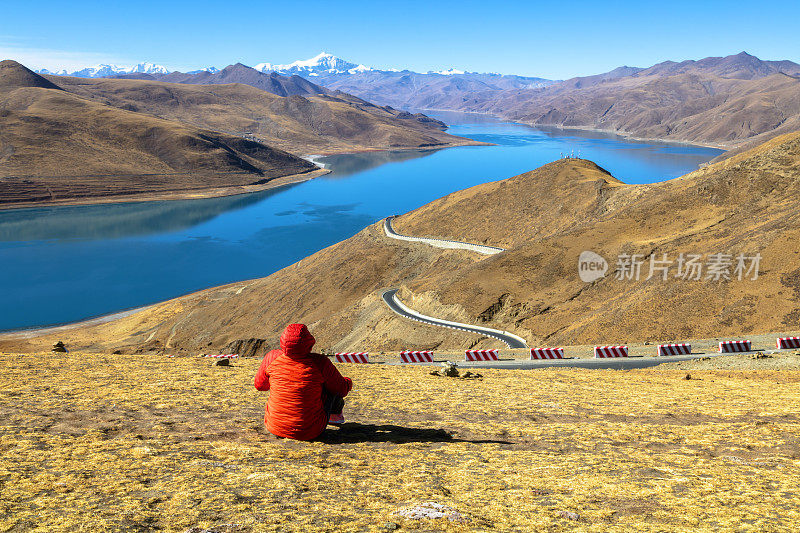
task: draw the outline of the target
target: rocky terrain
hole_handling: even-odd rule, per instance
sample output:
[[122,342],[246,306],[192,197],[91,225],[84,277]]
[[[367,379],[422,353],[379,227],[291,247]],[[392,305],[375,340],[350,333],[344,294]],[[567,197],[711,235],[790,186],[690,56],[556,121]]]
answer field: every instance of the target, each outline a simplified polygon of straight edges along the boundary
[[[103,350],[186,352],[221,350],[242,339],[265,339],[262,349],[271,346],[287,322],[308,322],[323,349],[376,351],[414,348],[455,349],[492,345],[489,340],[451,330],[416,324],[392,314],[379,298],[381,289],[399,286],[401,301],[424,314],[471,324],[479,323],[521,335],[532,345],[567,345],[647,341],[664,342],[797,330],[800,313],[798,286],[800,256],[791,243],[799,238],[800,132],[772,139],[758,147],[674,180],[650,185],[626,185],[587,160],[563,159],[522,175],[456,192],[394,220],[398,233],[502,246],[507,251],[490,257],[463,250],[447,250],[386,238],[380,223],[268,277],[211,289],[179,298],[115,322],[67,332],[56,338],[3,339],[0,346],[23,350],[36,349],[61,339],[71,346]],[[703,269],[698,280],[677,276],[679,255],[699,254],[704,269],[714,253],[730,256],[725,277]],[[606,277],[587,284],[578,277],[578,257],[586,250],[601,254],[609,263]],[[739,281],[734,257],[761,255],[757,278],[743,270]],[[616,275],[619,255],[638,256],[639,277]],[[649,276],[650,260],[662,260],[670,259],[665,281],[660,270]]]

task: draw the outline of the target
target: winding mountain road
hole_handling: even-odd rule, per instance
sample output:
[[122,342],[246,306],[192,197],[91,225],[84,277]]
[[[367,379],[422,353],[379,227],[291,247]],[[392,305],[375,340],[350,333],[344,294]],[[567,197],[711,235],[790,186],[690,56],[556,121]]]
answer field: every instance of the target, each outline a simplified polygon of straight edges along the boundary
[[[460,323],[423,315],[404,305],[396,296],[398,289],[394,288],[383,291],[382,296],[383,300],[392,311],[401,316],[421,323],[479,334],[500,340],[510,348],[528,348],[525,340],[507,332],[475,325]],[[486,255],[493,255],[505,251],[502,248],[450,240],[408,236],[397,233],[392,226],[392,220],[396,216],[388,216],[384,221],[384,230],[387,237],[399,240],[423,243],[434,247],[446,249],[458,249],[471,251]]]
[[408,241],[424,243],[434,247],[446,249],[460,249],[472,251],[486,255],[491,255],[506,251],[502,248],[463,242],[431,238],[419,237],[415,237],[398,234],[392,227],[392,220],[396,216],[388,216],[384,221],[384,229],[386,236],[394,239]]
[[421,323],[454,329],[478,334],[497,339],[504,343],[510,348],[528,348],[526,341],[522,338],[507,332],[485,327],[455,322],[428,316],[417,312],[403,304],[397,297],[398,289],[394,288],[386,290],[382,293],[382,298],[389,308],[397,314],[404,317]]

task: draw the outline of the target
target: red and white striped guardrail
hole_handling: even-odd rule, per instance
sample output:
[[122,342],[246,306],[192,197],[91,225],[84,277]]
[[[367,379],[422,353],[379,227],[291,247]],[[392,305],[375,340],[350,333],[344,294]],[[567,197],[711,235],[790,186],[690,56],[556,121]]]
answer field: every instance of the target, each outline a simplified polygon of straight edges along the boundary
[[365,364],[369,363],[369,352],[341,352],[334,354],[336,361],[340,363],[354,363]]
[[425,350],[423,351],[400,351],[400,358],[402,363],[426,363],[433,362],[434,352],[432,351]]
[[211,358],[237,358],[240,356],[237,354],[228,354],[208,355],[208,354],[204,357]]
[[719,353],[745,352],[752,351],[751,340],[733,340],[731,341],[723,341],[719,342]]
[[495,349],[483,349],[481,350],[465,350],[465,361],[499,361],[499,350]]
[[777,338],[776,345],[778,349],[787,349],[800,348],[800,337],[783,337],[781,338]]
[[692,350],[692,345],[687,343],[676,343],[672,344],[659,344],[657,348],[657,356],[682,355],[686,355],[691,354]]
[[594,346],[594,358],[605,358],[624,357],[628,357],[628,346]]
[[530,360],[550,359],[564,359],[564,348],[531,348],[531,353]]

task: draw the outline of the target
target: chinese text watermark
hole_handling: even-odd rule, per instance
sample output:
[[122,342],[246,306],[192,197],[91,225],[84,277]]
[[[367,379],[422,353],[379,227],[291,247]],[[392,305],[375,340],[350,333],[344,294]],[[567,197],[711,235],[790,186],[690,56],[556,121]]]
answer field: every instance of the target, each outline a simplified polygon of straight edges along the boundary
[[[733,254],[719,252],[705,255],[692,253],[681,253],[676,257],[669,257],[667,253],[646,255],[640,254],[618,254],[614,274],[615,279],[637,281],[641,279],[648,280],[654,278],[664,281],[671,279],[679,279],[691,281],[705,280],[710,281],[729,281],[758,280],[761,257],[760,253],[749,255],[743,253]],[[579,276],[583,282],[592,282],[604,277],[608,269],[608,263],[601,255],[586,250],[579,256]]]

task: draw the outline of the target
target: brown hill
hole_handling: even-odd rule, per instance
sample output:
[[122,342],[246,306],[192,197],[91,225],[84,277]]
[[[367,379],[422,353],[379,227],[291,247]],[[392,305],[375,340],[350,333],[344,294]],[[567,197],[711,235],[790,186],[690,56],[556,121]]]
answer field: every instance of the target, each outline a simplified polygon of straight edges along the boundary
[[0,71],[0,206],[7,207],[43,202],[91,201],[104,198],[127,198],[153,194],[199,194],[244,187],[265,184],[277,178],[316,171],[315,166],[293,155],[257,142],[109,106],[68,93],[15,62],[5,60]]
[[329,95],[281,97],[245,84],[203,85],[181,84],[137,80],[54,77],[66,91],[116,107],[233,135],[244,136],[298,154],[345,152],[381,149],[433,148],[479,143],[445,133],[446,125],[428,117],[376,106],[352,96],[338,93]]
[[13,89],[28,87],[35,87],[51,89],[61,89],[56,84],[33,72],[17,62],[10,60],[0,61],[0,91],[9,91]]
[[[481,322],[525,336],[532,345],[674,341],[695,337],[740,336],[752,333],[798,329],[800,318],[800,255],[794,244],[800,236],[800,136],[799,132],[776,138],[752,150],[671,181],[645,186],[623,184],[589,161],[563,159],[526,174],[460,191],[399,218],[394,227],[405,234],[428,235],[505,245],[507,251],[488,257],[464,251],[446,250],[385,238],[379,224],[266,278],[211,289],[165,303],[122,320],[58,335],[76,347],[131,350],[216,351],[239,339],[264,338],[268,347],[288,321],[309,322],[323,349],[461,348],[488,342],[450,330],[417,324],[394,316],[378,298],[380,288],[400,286],[402,300],[424,313],[471,323]],[[585,284],[578,276],[578,255],[587,250],[601,254],[610,264],[607,277]],[[679,254],[700,254],[704,270],[699,280],[676,278]],[[614,271],[619,254],[639,255],[642,265],[640,279],[616,279]],[[736,279],[736,254],[761,255],[758,279]],[[730,279],[706,278],[711,253],[731,255]],[[648,276],[651,257],[660,261],[665,253],[673,261],[668,280]],[[5,347],[40,348],[56,340],[53,336],[25,341],[6,341]]]
[[800,65],[790,61],[768,61],[762,60],[743,51],[739,54],[722,57],[709,57],[699,60],[689,60],[681,62],[668,61],[660,63],[636,73],[636,76],[643,77],[653,75],[673,75],[697,72],[701,72],[720,77],[753,80],[777,74],[800,75]]

